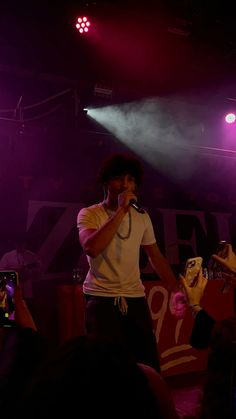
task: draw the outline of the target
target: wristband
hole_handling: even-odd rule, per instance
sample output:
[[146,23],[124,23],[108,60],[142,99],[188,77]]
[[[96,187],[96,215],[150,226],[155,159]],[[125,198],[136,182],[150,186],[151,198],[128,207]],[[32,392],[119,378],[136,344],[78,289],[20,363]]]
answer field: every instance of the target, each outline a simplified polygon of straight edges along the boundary
[[[195,318],[197,316],[198,312],[202,310],[202,307],[199,305],[201,304],[194,304],[192,305],[190,304],[191,309],[193,317]],[[197,307],[201,308],[198,310],[195,310],[196,306]]]

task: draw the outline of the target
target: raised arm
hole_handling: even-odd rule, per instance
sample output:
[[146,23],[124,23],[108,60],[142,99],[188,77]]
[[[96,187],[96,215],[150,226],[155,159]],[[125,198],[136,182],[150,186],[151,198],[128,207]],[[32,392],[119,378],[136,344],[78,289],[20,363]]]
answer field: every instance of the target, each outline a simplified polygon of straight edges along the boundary
[[116,211],[113,214],[99,229],[87,228],[89,229],[82,228],[79,235],[80,242],[86,254],[94,258],[98,256],[109,244],[117,231],[123,219],[126,214],[130,209],[130,200],[136,198],[133,192],[127,189],[120,193],[117,197]]
[[104,225],[98,229],[85,229],[79,232],[79,237],[81,245],[87,255],[94,258],[98,256],[108,245],[111,241],[115,234],[120,224],[126,213],[123,208],[118,208],[112,217],[108,219]]
[[227,244],[226,247],[227,247],[226,252],[226,256],[227,257],[223,258],[216,254],[213,254],[212,257],[214,259],[220,264],[226,268],[232,273],[236,274],[236,255],[233,250],[231,244]]
[[204,294],[207,283],[207,279],[203,275],[201,270],[198,276],[198,280],[195,286],[191,287],[187,284],[186,278],[180,275],[180,279],[185,291],[188,301],[188,303],[192,310],[193,315],[195,318],[190,339],[190,345],[197,349],[205,349],[209,346],[211,335],[215,322],[215,321],[201,306],[201,301]]
[[202,297],[203,297],[206,285],[207,285],[207,279],[203,276],[202,272],[202,268],[198,274],[198,278],[196,282],[195,286],[189,286],[186,279],[183,275],[180,275],[180,279],[186,294],[188,300],[188,304],[192,307],[195,312],[197,312],[201,310],[201,305],[200,305]]
[[165,283],[171,291],[175,291],[178,286],[178,282],[171,268],[169,263],[162,253],[161,252],[157,244],[155,242],[154,244],[142,246],[147,254],[152,267],[155,271]]

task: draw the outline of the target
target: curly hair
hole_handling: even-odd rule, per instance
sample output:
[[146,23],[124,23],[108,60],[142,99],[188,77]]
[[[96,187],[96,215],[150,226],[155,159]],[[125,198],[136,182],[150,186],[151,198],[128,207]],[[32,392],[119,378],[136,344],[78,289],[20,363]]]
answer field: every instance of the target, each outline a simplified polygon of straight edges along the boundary
[[140,186],[142,182],[143,173],[143,169],[141,164],[139,160],[133,156],[128,154],[122,153],[116,153],[111,156],[102,163],[98,176],[98,181],[102,184],[104,184],[112,178],[112,177],[117,176],[124,174],[128,174],[132,175],[135,179],[136,185]]

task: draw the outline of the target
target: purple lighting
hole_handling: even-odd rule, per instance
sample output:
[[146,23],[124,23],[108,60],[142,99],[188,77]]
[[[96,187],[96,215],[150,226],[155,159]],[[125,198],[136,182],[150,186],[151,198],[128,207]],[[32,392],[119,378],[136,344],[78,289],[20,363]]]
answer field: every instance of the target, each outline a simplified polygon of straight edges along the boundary
[[230,124],[234,123],[236,119],[236,115],[233,113],[228,113],[225,117],[225,121],[229,124]]

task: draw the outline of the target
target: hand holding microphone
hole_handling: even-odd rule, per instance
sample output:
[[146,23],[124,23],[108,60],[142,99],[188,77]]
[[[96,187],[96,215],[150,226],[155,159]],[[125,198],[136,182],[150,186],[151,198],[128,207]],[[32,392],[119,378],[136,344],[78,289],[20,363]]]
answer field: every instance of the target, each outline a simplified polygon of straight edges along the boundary
[[137,212],[144,214],[142,213],[145,213],[145,211],[137,201],[133,198],[131,198],[129,203],[131,207],[132,206]]
[[128,211],[130,206],[132,206],[137,212],[141,213],[145,213],[145,211],[137,201],[137,199],[133,191],[127,190],[126,190],[119,194],[118,198],[118,202],[119,206],[125,207],[127,210]]

